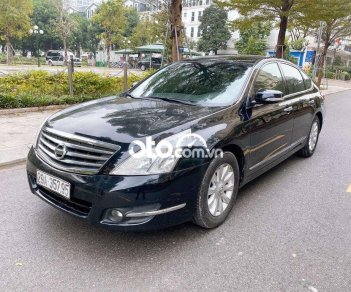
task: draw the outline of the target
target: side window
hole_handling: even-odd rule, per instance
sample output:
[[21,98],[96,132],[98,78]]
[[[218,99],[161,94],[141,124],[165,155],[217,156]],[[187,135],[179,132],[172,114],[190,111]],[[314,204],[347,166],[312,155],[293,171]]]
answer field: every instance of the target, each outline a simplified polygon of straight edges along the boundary
[[252,91],[252,96],[255,96],[256,93],[261,90],[277,90],[282,92],[285,93],[285,87],[283,78],[277,63],[271,63],[264,66],[260,69],[254,82],[253,88]]
[[303,77],[305,84],[306,89],[310,89],[312,86],[312,81],[310,77],[304,72],[302,71],[301,73]]
[[299,92],[306,90],[304,80],[299,70],[289,65],[285,64],[281,64],[282,70],[285,77],[289,93],[290,94],[296,93]]

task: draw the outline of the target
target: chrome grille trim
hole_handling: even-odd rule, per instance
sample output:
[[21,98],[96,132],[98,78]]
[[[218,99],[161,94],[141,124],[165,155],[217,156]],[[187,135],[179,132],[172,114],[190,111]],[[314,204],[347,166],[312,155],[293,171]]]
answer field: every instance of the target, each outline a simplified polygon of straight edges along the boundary
[[[47,163],[58,169],[70,172],[86,174],[96,174],[106,162],[115,152],[119,151],[121,147],[117,145],[84,137],[79,135],[71,134],[45,127],[41,131],[39,138],[38,146],[36,150],[41,159]],[[67,150],[63,158],[59,159],[55,154],[56,146],[64,144]]]

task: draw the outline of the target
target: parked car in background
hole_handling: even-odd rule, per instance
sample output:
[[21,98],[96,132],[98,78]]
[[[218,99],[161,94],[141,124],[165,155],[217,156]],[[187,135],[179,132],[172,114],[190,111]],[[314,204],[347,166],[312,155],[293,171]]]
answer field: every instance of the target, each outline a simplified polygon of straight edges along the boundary
[[[63,66],[64,64],[64,56],[55,56],[48,60],[48,65],[51,66]],[[81,67],[82,64],[81,59],[74,57],[73,59],[75,68],[76,67]]]
[[[314,154],[325,117],[324,98],[315,84],[299,67],[285,60],[252,56],[219,56],[179,61],[161,69],[122,94],[92,101],[66,109],[53,115],[44,123],[27,159],[27,172],[31,191],[46,202],[63,211],[92,223],[118,230],[146,230],[162,228],[188,221],[192,221],[205,228],[215,228],[224,222],[233,207],[240,188],[295,153],[306,158]],[[220,155],[213,155],[213,150],[219,151]],[[43,216],[42,220],[47,220],[48,216]],[[157,156],[152,152],[155,147]]]
[[60,53],[62,52],[58,50],[49,50],[46,54],[46,62],[48,65],[48,61],[55,57],[59,57],[63,54]]
[[[56,57],[60,57],[60,56],[64,57],[65,54],[63,50],[48,50],[46,54],[46,63],[50,65],[49,62],[52,58],[55,58],[56,62],[57,61]],[[68,50],[67,55],[69,60],[71,56],[74,57],[75,57],[73,53],[69,51]]]
[[137,67],[144,71],[147,69],[153,68],[154,69],[159,69],[161,67],[162,59],[160,58],[151,58],[151,62],[150,63],[150,58],[145,58],[137,63]]

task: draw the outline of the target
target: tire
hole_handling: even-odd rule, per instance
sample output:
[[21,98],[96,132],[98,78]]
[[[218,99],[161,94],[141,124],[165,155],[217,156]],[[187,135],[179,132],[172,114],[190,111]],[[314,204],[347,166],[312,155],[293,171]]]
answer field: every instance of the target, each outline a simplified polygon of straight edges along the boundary
[[[235,155],[230,152],[224,152],[223,157],[224,158],[218,157],[212,160],[208,167],[200,187],[199,193],[197,199],[193,220],[194,223],[204,228],[209,229],[215,228],[222,224],[226,219],[234,204],[237,196],[239,183],[239,167]],[[212,180],[217,177],[216,172],[220,171],[222,166],[222,174],[227,170],[228,174],[223,177],[229,177],[230,171],[232,169],[233,184],[231,196],[228,198],[230,191],[225,191],[225,189],[229,189],[230,184],[229,181],[232,182],[230,177],[227,184],[223,179],[224,185],[218,183],[215,187]],[[220,202],[225,205],[221,212],[218,211]],[[217,192],[212,190],[214,189],[220,190]],[[224,196],[226,199],[226,203],[224,203]]]
[[140,69],[143,71],[147,70],[146,69],[146,66],[145,65],[141,65]]
[[306,158],[311,157],[314,153],[316,149],[319,137],[320,129],[320,122],[318,117],[315,117],[313,121],[311,126],[309,135],[305,145],[302,149],[297,152],[298,156]]

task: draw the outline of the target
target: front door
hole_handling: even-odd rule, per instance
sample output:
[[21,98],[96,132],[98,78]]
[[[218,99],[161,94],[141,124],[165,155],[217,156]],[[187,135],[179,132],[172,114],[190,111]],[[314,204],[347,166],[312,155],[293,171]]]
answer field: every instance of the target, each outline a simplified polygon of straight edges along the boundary
[[[269,164],[289,150],[292,136],[293,120],[291,113],[292,109],[288,101],[281,101],[281,102],[269,104],[255,104],[252,109],[248,127],[250,134],[250,152],[248,164],[250,172],[254,172]],[[264,90],[277,90],[286,94],[286,86],[279,67],[275,61],[264,65],[259,70],[251,88],[249,95],[253,101],[257,92]]]

